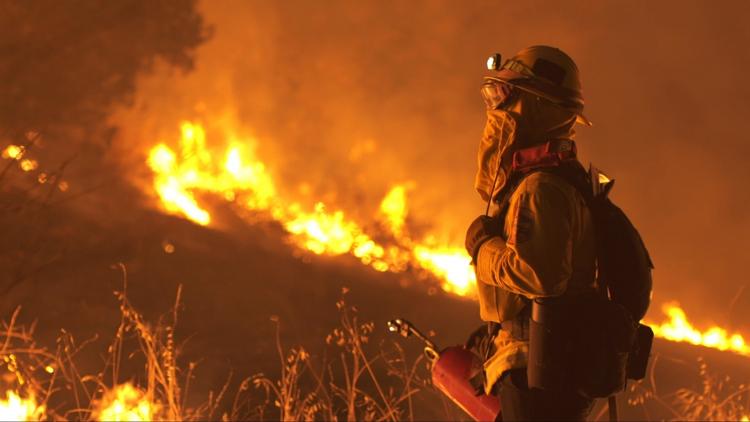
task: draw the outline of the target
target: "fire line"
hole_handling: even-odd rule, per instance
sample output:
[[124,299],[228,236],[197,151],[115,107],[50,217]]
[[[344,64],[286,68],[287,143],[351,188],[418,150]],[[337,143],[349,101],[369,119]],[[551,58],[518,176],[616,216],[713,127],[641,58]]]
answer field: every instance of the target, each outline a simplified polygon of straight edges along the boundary
[[310,211],[295,201],[287,201],[279,197],[277,188],[265,164],[256,157],[253,151],[254,140],[230,135],[225,151],[212,150],[207,143],[205,130],[201,125],[191,122],[182,122],[179,148],[173,148],[161,142],[149,151],[148,163],[154,173],[154,188],[167,212],[179,214],[200,225],[208,225],[212,222],[210,212],[196,200],[195,193],[212,193],[248,210],[265,212],[284,226],[295,246],[319,255],[337,255],[350,254],[377,271],[403,272],[410,267],[416,267],[433,274],[442,281],[443,290],[462,296],[470,295],[474,276],[463,248],[439,245],[430,237],[420,241],[411,240],[405,226],[407,213],[406,194],[412,183],[394,186],[384,198],[375,218],[392,238],[387,244],[377,241],[359,224],[348,217],[342,210],[331,209],[320,201]]
[[[224,152],[208,146],[204,128],[198,123],[182,122],[179,148],[173,148],[162,142],[149,151],[148,163],[154,173],[154,188],[167,212],[178,214],[200,225],[212,224],[210,211],[199,203],[194,194],[212,193],[245,209],[265,212],[284,226],[294,246],[319,255],[339,255],[350,254],[377,271],[403,272],[410,268],[417,268],[436,276],[444,291],[463,297],[474,298],[476,279],[468,256],[462,247],[437,244],[431,235],[419,240],[412,239],[407,231],[406,219],[408,214],[407,193],[413,187],[413,183],[395,185],[385,196],[375,217],[394,240],[386,244],[375,240],[361,225],[345,215],[344,211],[331,209],[322,202],[316,203],[312,210],[306,210],[297,201],[286,201],[279,197],[274,181],[265,164],[255,156],[253,149],[254,141],[229,134]],[[689,323],[685,312],[675,303],[666,303],[662,308],[669,320],[660,324],[649,322],[656,336],[671,341],[684,342],[750,356],[750,349],[743,336],[716,326],[702,332]]]

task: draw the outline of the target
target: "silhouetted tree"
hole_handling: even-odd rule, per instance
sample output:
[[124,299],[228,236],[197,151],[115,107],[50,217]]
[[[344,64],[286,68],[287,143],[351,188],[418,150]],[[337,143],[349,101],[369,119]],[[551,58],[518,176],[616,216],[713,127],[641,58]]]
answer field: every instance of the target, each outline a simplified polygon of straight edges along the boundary
[[107,122],[107,117],[115,107],[128,104],[135,92],[137,75],[152,69],[158,59],[184,72],[192,69],[195,48],[208,38],[210,32],[196,8],[196,0],[0,0],[0,149],[9,143],[27,143],[35,139],[42,139],[43,148],[32,147],[32,156],[40,162],[49,183],[37,183],[36,173],[25,174],[28,183],[20,190],[3,177],[12,166],[10,161],[0,160],[0,233],[0,296],[65,258],[70,245],[81,241],[81,236],[59,210],[48,206],[53,193],[60,193],[62,176],[69,177],[73,166],[76,174],[73,198],[104,186],[108,196],[122,196],[122,182],[118,188],[117,172],[103,160],[114,130]]
[[33,0],[29,1],[1,0],[0,5],[0,135],[13,136],[29,131],[42,132],[48,141],[65,137],[67,142],[100,128],[113,106],[125,103],[133,96],[137,73],[149,70],[158,58],[185,71],[192,69],[194,48],[208,38],[208,30],[196,8],[196,0]]

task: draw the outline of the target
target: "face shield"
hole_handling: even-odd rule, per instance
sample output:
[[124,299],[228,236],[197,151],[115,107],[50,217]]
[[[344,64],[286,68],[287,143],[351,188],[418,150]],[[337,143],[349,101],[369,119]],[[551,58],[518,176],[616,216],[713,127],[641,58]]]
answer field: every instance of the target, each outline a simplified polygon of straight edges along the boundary
[[480,91],[483,99],[488,110],[495,110],[500,108],[509,103],[517,96],[517,92],[511,84],[489,77],[485,77],[483,84],[481,86]]

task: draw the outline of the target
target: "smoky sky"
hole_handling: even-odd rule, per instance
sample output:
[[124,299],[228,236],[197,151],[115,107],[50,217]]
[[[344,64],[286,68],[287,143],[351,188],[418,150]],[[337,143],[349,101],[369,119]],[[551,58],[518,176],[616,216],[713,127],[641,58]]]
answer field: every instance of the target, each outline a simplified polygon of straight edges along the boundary
[[121,136],[134,155],[144,152],[133,143],[149,144],[146,134],[165,138],[177,119],[204,118],[231,108],[242,126],[258,140],[258,156],[266,158],[270,169],[289,191],[305,181],[319,198],[356,213],[367,214],[392,184],[413,180],[411,218],[424,229],[460,245],[466,224],[484,208],[473,187],[477,146],[484,123],[484,107],[478,90],[487,56],[497,51],[506,57],[529,45],[544,44],[560,47],[576,61],[581,72],[586,114],[595,126],[576,130],[582,162],[592,162],[618,180],[612,196],[638,226],[655,262],[655,303],[676,299],[708,321],[738,325],[749,315],[740,309],[750,304],[750,292],[741,292],[733,310],[728,305],[749,278],[745,266],[750,240],[750,221],[747,216],[750,145],[746,126],[749,114],[750,35],[748,2],[625,1],[587,2],[496,1],[469,2],[428,0],[356,2],[342,1],[206,1],[199,5],[206,21],[214,27],[214,37],[196,51],[195,71],[187,76],[167,71],[142,79],[135,107],[118,118],[132,128]]

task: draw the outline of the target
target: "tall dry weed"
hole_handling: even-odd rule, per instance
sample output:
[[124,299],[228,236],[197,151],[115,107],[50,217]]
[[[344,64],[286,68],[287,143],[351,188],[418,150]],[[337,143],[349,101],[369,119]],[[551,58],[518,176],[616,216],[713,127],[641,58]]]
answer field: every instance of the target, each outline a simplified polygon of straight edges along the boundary
[[265,393],[265,398],[256,409],[254,416],[264,419],[268,414],[267,406],[272,403],[277,409],[278,419],[286,421],[298,421],[318,419],[356,421],[395,421],[415,419],[411,397],[425,387],[426,383],[418,374],[423,362],[421,355],[411,363],[402,348],[394,343],[391,351],[369,347],[375,326],[373,322],[360,322],[357,308],[346,302],[347,289],[343,289],[341,298],[336,304],[340,319],[340,325],[332,330],[325,340],[326,345],[332,350],[332,358],[319,357],[317,364],[303,348],[283,349],[279,335],[280,323],[277,317],[272,318],[277,328],[276,342],[281,365],[280,378],[273,380],[260,373],[250,379],[252,384]]
[[[627,405],[638,408],[642,412],[644,420],[655,420],[654,409],[661,410],[657,413],[670,415],[670,420],[681,421],[685,420],[706,421],[738,421],[747,420],[750,415],[750,385],[733,382],[729,375],[719,375],[711,371],[703,358],[699,356],[697,364],[697,375],[700,381],[700,388],[682,387],[672,391],[665,392],[657,383],[656,368],[663,356],[656,354],[652,358],[646,379],[630,383],[627,394]],[[696,367],[682,361],[673,361],[682,365],[687,373],[694,371]],[[596,416],[596,420],[601,420],[608,409],[604,406]]]
[[[35,344],[33,325],[28,329],[17,323],[20,310],[15,311],[8,322],[3,322],[0,332],[0,391],[12,391],[25,398],[33,398],[35,405],[28,417],[55,420],[95,420],[106,418],[105,408],[115,392],[125,385],[137,394],[136,399],[148,407],[145,419],[162,420],[272,420],[295,421],[325,420],[350,421],[412,421],[420,419],[414,400],[435,402],[437,410],[444,405],[444,419],[464,418],[431,386],[428,363],[422,354],[411,355],[397,342],[381,340],[374,345],[376,326],[372,321],[362,321],[357,308],[347,302],[347,289],[336,303],[340,323],[321,341],[320,353],[312,354],[303,346],[286,347],[282,341],[282,321],[277,317],[270,318],[275,327],[275,343],[279,366],[277,375],[255,374],[233,386],[231,373],[218,391],[209,391],[203,403],[189,403],[187,399],[196,363],[182,361],[177,339],[178,313],[182,289],[178,288],[173,307],[155,322],[149,322],[131,305],[127,295],[127,271],[119,264],[123,277],[123,290],[115,293],[119,304],[121,319],[107,350],[104,367],[96,374],[84,374],[78,368],[79,353],[96,342],[96,337],[78,342],[70,332],[62,331],[54,348],[50,350]],[[750,413],[750,386],[733,382],[730,377],[713,374],[702,359],[698,364],[698,375],[702,381],[699,388],[682,388],[666,393],[658,388],[655,369],[661,357],[655,356],[646,379],[631,384],[628,394],[628,405],[643,409],[644,419],[654,419],[648,410],[658,408],[676,420],[741,420]],[[126,359],[143,365],[136,373],[127,373],[122,364]],[[601,420],[605,413],[603,409],[594,419]]]
[[58,375],[56,368],[61,366],[58,356],[37,345],[33,336],[34,327],[28,328],[16,324],[21,308],[17,307],[13,313],[9,321],[2,324],[0,335],[0,389],[6,393],[0,400],[5,399],[12,392],[25,400],[29,403],[29,417],[33,419],[39,419],[48,414],[54,414],[54,411],[47,411],[49,399],[54,392]]
[[711,372],[703,359],[699,359],[698,363],[701,380],[701,388],[697,390],[689,388],[680,388],[674,394],[674,401],[682,417],[691,420],[722,421],[735,421],[746,420],[750,414],[750,385],[734,383],[729,375],[721,376]]

